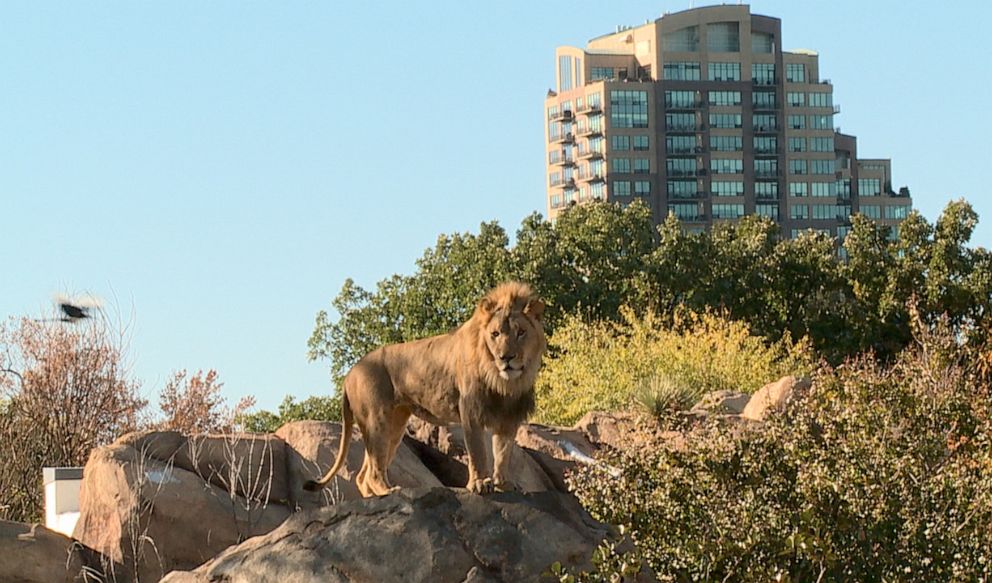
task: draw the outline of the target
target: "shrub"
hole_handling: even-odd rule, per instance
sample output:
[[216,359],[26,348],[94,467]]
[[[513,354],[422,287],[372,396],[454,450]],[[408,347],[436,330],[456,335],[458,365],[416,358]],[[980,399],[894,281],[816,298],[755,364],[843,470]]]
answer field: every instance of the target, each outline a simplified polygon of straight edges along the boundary
[[895,364],[886,368],[866,358],[818,373],[808,394],[760,427],[748,430],[711,424],[687,435],[688,446],[616,455],[608,462],[622,473],[620,479],[599,467],[584,469],[569,483],[595,518],[626,527],[638,545],[635,556],[651,566],[663,581],[986,581],[992,574],[992,439],[987,388],[975,382],[954,356],[953,342],[925,343],[901,355]]
[[747,324],[711,314],[679,313],[667,319],[650,312],[638,317],[629,309],[622,309],[622,322],[586,322],[576,316],[566,317],[549,340],[551,352],[539,377],[537,415],[540,422],[564,425],[572,424],[587,412],[594,410],[619,410],[631,407],[639,393],[651,399],[651,382],[656,384],[655,390],[673,396],[675,389],[687,399],[714,390],[727,389],[750,392],[786,374],[806,374],[811,367],[808,347],[805,342],[794,343],[788,337],[771,344],[751,334]]

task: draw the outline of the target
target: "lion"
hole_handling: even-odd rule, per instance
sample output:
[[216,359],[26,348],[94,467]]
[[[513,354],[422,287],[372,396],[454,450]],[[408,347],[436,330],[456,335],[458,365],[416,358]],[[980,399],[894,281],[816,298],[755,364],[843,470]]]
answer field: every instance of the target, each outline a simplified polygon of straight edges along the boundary
[[[313,491],[326,486],[342,467],[348,451],[353,424],[357,424],[364,439],[365,459],[355,481],[363,497],[380,496],[396,490],[387,480],[387,469],[396,453],[411,414],[438,425],[461,423],[469,459],[467,489],[476,493],[517,489],[507,472],[518,426],[532,413],[535,405],[534,383],[547,347],[542,318],[545,306],[528,285],[510,281],[494,288],[478,303],[471,318],[452,332],[414,341],[384,346],[367,354],[348,372],[343,383],[343,428],[337,457],[332,467],[319,481],[308,481],[303,488]],[[491,467],[486,445],[486,430],[491,431],[494,463]]]

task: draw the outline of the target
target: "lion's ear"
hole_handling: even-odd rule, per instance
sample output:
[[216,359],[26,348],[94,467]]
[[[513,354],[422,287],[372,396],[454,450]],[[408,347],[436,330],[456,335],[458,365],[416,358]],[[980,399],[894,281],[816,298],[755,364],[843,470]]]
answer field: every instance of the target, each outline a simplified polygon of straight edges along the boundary
[[480,300],[478,305],[478,309],[485,314],[491,314],[495,309],[496,305],[495,301],[489,297],[485,297]]
[[542,318],[545,308],[545,304],[540,299],[534,298],[529,300],[524,310],[524,313],[540,321]]

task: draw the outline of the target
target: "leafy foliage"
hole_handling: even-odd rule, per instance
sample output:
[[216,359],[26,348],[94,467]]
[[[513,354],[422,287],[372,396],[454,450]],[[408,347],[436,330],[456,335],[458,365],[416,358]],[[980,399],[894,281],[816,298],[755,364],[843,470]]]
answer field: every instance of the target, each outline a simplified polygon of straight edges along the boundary
[[777,226],[766,218],[752,216],[696,234],[685,232],[673,216],[654,229],[649,208],[638,202],[624,207],[604,202],[572,206],[553,223],[533,214],[523,221],[511,248],[506,232],[496,223],[483,223],[478,234],[442,235],[417,263],[416,272],[408,276],[395,275],[379,282],[374,290],[366,290],[349,279],[332,303],[336,319],[328,311],[319,312],[309,346],[310,359],[328,358],[336,382],[364,354],[381,345],[444,333],[468,318],[475,301],[497,282],[513,277],[530,282],[548,303],[547,326],[551,332],[575,313],[591,321],[621,321],[623,307],[669,315],[677,307],[700,313],[715,311],[747,324],[750,331],[770,342],[807,337],[816,353],[834,364],[869,350],[888,361],[912,341],[906,303],[916,295],[922,319],[932,323],[946,313],[955,329],[972,329],[989,318],[992,305],[992,254],[967,247],[978,218],[965,201],[951,202],[934,226],[914,211],[901,225],[898,241],[890,241],[888,229],[857,215],[843,246],[847,261],[840,260],[834,240],[811,231],[793,240],[781,240]]
[[619,478],[602,466],[581,471],[570,484],[596,518],[626,527],[638,544],[635,555],[668,581],[985,581],[992,573],[992,430],[988,386],[977,383],[948,325],[920,325],[917,335],[921,344],[906,350],[891,367],[865,357],[835,369],[823,368],[809,393],[783,414],[750,431],[713,424],[688,435],[688,447],[647,449],[615,456],[608,462],[622,473]]
[[159,406],[166,419],[154,425],[159,429],[173,430],[188,434],[216,432],[229,432],[234,429],[235,419],[254,404],[254,399],[250,397],[244,398],[232,408],[226,407],[226,401],[220,392],[223,385],[218,379],[218,372],[212,369],[204,373],[202,370],[190,375],[183,369],[173,373],[160,395]]
[[274,432],[283,425],[293,421],[312,420],[341,421],[341,402],[339,394],[331,397],[311,396],[299,402],[293,396],[286,396],[278,408],[278,412],[274,413],[264,410],[252,413],[242,413],[236,418],[236,422],[244,431],[262,433],[269,433]]
[[676,402],[692,404],[702,393],[724,389],[752,392],[771,380],[789,374],[804,374],[812,368],[807,344],[792,342],[787,338],[771,344],[751,334],[748,325],[714,315],[678,311],[667,319],[653,312],[638,317],[631,309],[622,309],[620,322],[599,321],[587,322],[575,316],[568,316],[549,339],[553,357],[547,359],[538,381],[538,421],[569,426],[590,410],[624,410],[638,401],[648,400],[650,409],[663,409]]

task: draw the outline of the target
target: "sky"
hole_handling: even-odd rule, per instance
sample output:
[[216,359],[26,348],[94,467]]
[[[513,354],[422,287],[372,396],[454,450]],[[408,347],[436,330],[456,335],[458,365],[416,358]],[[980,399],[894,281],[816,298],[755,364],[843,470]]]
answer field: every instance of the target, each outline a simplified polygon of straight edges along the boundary
[[[252,394],[261,408],[274,409],[284,397],[331,393],[328,362],[309,363],[305,354],[317,311],[329,307],[347,277],[368,288],[394,273],[413,273],[415,260],[443,233],[477,231],[480,222],[496,219],[512,234],[526,215],[545,211],[543,101],[554,80],[554,47],[582,46],[593,37],[690,7],[690,2],[653,1],[353,2],[136,1],[63,2],[0,0],[0,317],[35,316],[51,310],[53,293],[98,295],[115,320],[128,324],[131,371],[153,401],[174,369],[217,369],[229,400]],[[834,82],[834,102],[843,108],[834,124],[857,136],[860,156],[893,159],[893,187],[910,186],[916,208],[932,222],[950,200],[965,197],[981,215],[973,244],[992,248],[992,202],[984,187],[992,158],[992,118],[985,103],[992,83],[992,52],[987,29],[992,9],[987,2],[754,0],[751,12],[782,18],[783,49],[809,48],[820,52],[820,73]]]

